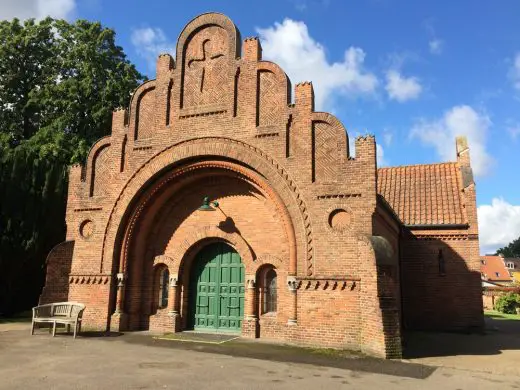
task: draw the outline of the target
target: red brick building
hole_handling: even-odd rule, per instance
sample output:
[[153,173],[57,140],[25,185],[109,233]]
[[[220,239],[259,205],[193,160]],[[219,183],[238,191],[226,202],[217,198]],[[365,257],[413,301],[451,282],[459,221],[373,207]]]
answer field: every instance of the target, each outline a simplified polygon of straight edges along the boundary
[[377,169],[374,136],[357,137],[355,158],[350,154],[346,129],[332,114],[314,111],[313,86],[307,81],[293,87],[281,67],[262,59],[260,42],[255,37],[242,40],[236,26],[223,14],[203,14],[190,22],[179,36],[175,61],[169,54],[158,57],[156,79],[146,82],[134,92],[129,109],[113,112],[112,134],[94,143],[85,166],[71,168],[67,212],[67,241],[54,248],[47,259],[47,281],[41,297],[42,302],[68,300],[86,303],[85,327],[102,329],[170,331],[194,330],[238,333],[244,337],[280,339],[300,344],[350,348],[385,357],[399,357],[402,327],[413,329],[457,329],[483,326],[475,192],[466,140],[457,139],[457,162]]

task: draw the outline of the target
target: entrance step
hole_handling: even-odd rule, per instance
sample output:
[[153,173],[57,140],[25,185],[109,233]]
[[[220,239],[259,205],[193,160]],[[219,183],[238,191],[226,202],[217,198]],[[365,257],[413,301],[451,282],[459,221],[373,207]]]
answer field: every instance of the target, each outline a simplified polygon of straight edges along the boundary
[[161,336],[157,336],[153,338],[164,340],[168,340],[188,342],[202,343],[213,344],[222,344],[232,340],[238,339],[240,336],[233,334],[220,334],[212,333],[190,332],[182,332],[178,333],[168,334]]

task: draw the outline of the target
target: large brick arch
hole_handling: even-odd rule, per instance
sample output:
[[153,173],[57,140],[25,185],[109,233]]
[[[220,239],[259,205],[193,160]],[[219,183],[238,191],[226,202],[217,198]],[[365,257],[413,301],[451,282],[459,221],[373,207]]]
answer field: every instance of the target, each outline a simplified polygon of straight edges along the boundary
[[[174,169],[161,176],[161,180],[155,182],[139,200],[138,204],[130,208],[131,215],[121,227],[126,229],[122,239],[121,254],[119,258],[118,268],[119,272],[126,272],[129,247],[134,238],[135,229],[134,228],[145,207],[156,199],[155,194],[165,187],[171,182],[183,180],[183,175],[199,170],[212,169],[218,169],[227,170],[235,174],[237,178],[248,181],[258,187],[262,192],[264,196],[272,201],[277,209],[282,219],[289,244],[289,270],[293,269],[295,274],[296,268],[296,246],[292,221],[282,200],[260,176],[252,171],[248,171],[241,165],[227,161],[217,160],[212,159],[194,163],[190,162],[183,164],[182,163]],[[236,243],[237,239],[231,239],[229,235],[229,243]],[[115,257],[113,261],[118,261]]]
[[[236,161],[234,163],[222,161],[218,164],[220,168],[233,170],[247,177],[261,187],[277,205],[282,214],[290,245],[290,274],[296,275],[297,264],[306,264],[306,275],[312,275],[312,226],[306,210],[305,203],[295,184],[281,166],[264,152],[243,142],[219,137],[208,137],[184,141],[165,148],[147,161],[135,172],[122,189],[111,211],[105,230],[100,268],[101,272],[106,271],[118,262],[115,248],[121,248],[123,233],[129,222],[129,216],[136,207],[131,207],[134,200],[140,196],[142,190],[170,167],[178,166],[177,175],[183,174],[183,162],[196,158],[200,161],[218,158]],[[188,165],[184,169],[197,169]],[[168,180],[172,179],[171,173]]]

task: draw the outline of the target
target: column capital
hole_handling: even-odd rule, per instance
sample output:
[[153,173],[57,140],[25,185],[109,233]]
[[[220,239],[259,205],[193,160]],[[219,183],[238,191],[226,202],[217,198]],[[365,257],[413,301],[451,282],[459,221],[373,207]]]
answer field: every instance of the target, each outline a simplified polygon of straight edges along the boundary
[[117,287],[123,287],[125,284],[126,278],[127,280],[127,276],[125,273],[121,272],[122,273],[117,273],[116,276],[117,283]]
[[288,276],[287,279],[287,284],[289,291],[294,292],[296,291],[298,282],[297,281],[295,276]]
[[178,275],[176,274],[171,274],[169,278],[169,286],[172,287],[177,287],[178,285]]
[[256,275],[246,275],[246,287],[250,289],[254,289],[256,286]]

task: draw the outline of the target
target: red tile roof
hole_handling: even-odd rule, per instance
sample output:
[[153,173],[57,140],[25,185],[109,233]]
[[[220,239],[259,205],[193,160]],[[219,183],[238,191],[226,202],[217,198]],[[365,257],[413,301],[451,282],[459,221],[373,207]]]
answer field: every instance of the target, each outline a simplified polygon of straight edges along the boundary
[[459,167],[455,161],[447,163],[401,166],[378,169],[378,193],[382,195],[405,225],[460,224],[467,223],[463,209],[461,194],[462,183]]
[[480,268],[483,279],[491,281],[504,281],[508,282],[512,281],[512,279],[502,257],[498,256],[481,256],[481,264]]

